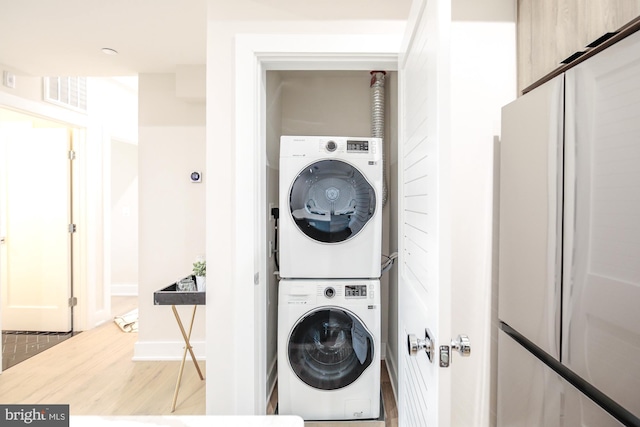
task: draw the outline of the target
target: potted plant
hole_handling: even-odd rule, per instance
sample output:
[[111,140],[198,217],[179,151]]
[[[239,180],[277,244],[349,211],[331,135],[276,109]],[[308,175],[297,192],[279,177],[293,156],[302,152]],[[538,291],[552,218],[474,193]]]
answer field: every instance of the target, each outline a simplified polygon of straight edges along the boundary
[[205,291],[206,285],[206,260],[200,256],[193,264],[193,273],[196,278],[196,282],[197,290],[201,292]]

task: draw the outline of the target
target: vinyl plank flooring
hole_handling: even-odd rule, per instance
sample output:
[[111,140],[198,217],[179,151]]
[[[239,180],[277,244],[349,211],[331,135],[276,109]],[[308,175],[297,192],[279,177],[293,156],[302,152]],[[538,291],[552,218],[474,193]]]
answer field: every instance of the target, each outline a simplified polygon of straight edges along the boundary
[[[69,404],[71,415],[169,415],[180,362],[176,361],[144,362],[132,362],[134,344],[137,340],[137,333],[123,333],[112,321],[75,336],[3,372],[0,376],[0,402],[4,404]],[[200,380],[190,358],[185,367],[175,415],[205,415],[205,381]],[[130,311],[130,305],[122,308],[125,312]],[[200,362],[201,369],[205,371],[205,364]]]
[[386,365],[387,364],[382,360],[381,375],[381,389],[385,410],[385,427],[398,427],[398,414],[396,398],[393,389]]

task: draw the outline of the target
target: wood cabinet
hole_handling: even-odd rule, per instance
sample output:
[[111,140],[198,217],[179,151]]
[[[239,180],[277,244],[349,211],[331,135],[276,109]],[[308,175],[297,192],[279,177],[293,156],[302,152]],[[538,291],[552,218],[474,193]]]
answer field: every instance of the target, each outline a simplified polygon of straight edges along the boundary
[[590,43],[608,32],[614,32],[640,14],[640,0],[601,0],[589,2],[582,0],[517,0],[517,7],[518,93],[559,66],[562,60],[583,49]]

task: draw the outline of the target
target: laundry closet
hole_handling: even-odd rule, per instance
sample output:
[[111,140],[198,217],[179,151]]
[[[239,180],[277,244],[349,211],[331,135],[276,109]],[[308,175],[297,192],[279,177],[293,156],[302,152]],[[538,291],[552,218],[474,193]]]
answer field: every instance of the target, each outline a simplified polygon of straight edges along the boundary
[[[276,223],[282,219],[273,214],[279,205],[280,139],[284,135],[324,136],[368,138],[372,136],[371,70],[307,70],[303,71],[266,71],[265,125],[266,147],[266,228],[268,288],[267,293],[267,359],[268,387],[272,387],[277,380],[278,296],[278,277],[275,273],[278,260],[276,230]],[[387,197],[382,212],[382,251],[381,264],[386,260],[385,256],[397,251],[397,129],[397,72],[385,70],[384,83],[384,163]],[[387,348],[395,349],[397,338],[397,282],[395,267],[381,275],[380,286],[381,324],[379,341],[380,355],[384,360]]]

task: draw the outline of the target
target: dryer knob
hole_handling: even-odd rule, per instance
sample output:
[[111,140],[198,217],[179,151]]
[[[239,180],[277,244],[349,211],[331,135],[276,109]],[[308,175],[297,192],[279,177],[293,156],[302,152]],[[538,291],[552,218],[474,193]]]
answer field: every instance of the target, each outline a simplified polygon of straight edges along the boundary
[[331,140],[327,142],[326,147],[327,151],[332,152],[336,150],[337,149],[337,145],[336,142]]

